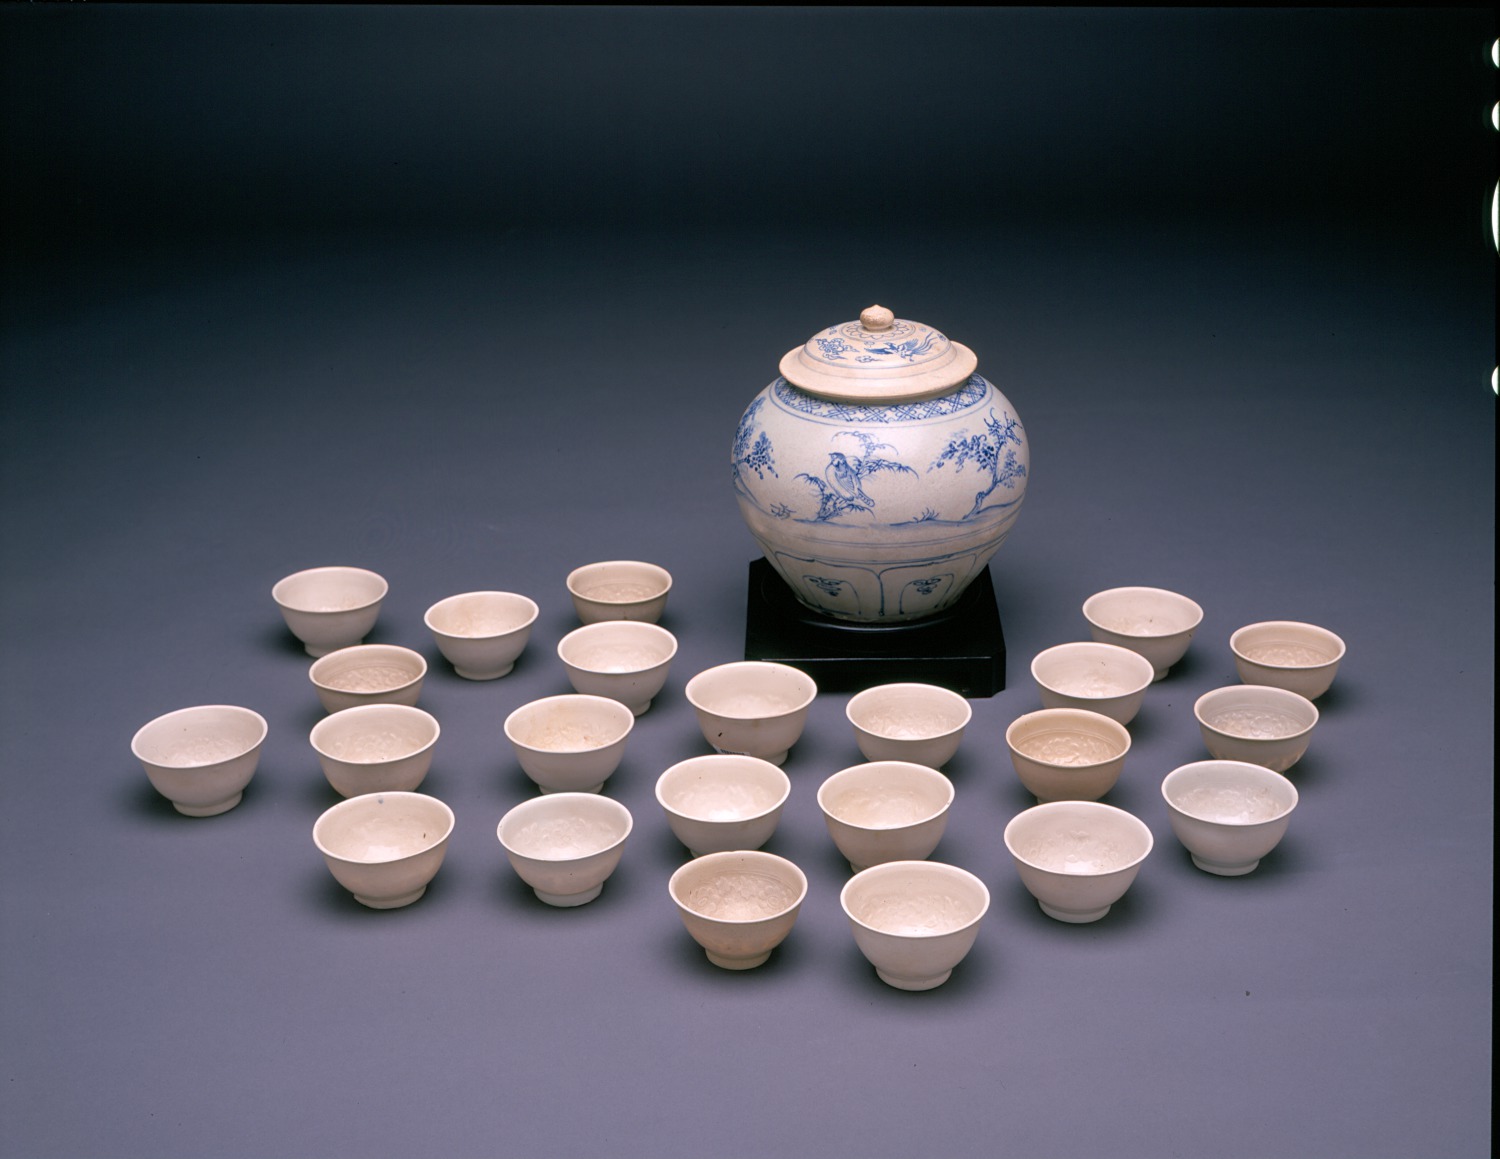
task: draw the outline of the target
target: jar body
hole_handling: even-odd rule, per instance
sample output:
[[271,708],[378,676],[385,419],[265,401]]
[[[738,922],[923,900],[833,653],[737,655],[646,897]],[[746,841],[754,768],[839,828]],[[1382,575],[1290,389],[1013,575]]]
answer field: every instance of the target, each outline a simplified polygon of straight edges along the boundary
[[989,381],[975,374],[940,397],[893,403],[837,401],[809,393],[778,377],[753,399],[741,418],[731,453],[733,483],[743,517],[765,556],[803,605],[840,620],[873,625],[915,621],[941,612],[954,604],[1009,534],[1024,498],[1029,469],[1029,443],[1013,406]]

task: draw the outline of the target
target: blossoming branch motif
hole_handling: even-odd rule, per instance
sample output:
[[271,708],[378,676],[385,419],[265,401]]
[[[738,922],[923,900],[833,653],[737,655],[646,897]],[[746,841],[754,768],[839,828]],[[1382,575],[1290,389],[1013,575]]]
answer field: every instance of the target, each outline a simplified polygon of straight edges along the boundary
[[1026,477],[1026,466],[1018,462],[1012,444],[1017,447],[1023,445],[1019,421],[1004,411],[1004,419],[997,419],[992,408],[984,421],[987,432],[969,436],[965,430],[951,439],[929,470],[937,470],[951,460],[956,470],[960,470],[971,460],[991,477],[990,484],[976,494],[974,504],[966,518],[979,514],[986,499],[999,487],[1014,489],[1016,479]]
[[732,453],[732,464],[736,480],[740,477],[742,470],[754,470],[758,478],[763,480],[768,470],[772,476],[779,477],[774,464],[774,452],[770,439],[764,431],[760,431],[752,444],[756,415],[766,399],[758,397],[751,404],[743,416],[735,436]]
[[841,360],[843,356],[850,348],[841,338],[818,338],[816,341],[824,356],[831,360]]

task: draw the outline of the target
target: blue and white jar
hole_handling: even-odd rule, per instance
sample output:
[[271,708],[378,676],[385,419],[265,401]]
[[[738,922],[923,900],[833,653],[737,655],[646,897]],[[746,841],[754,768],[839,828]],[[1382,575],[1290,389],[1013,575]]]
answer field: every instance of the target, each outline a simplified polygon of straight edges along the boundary
[[732,450],[732,474],[741,512],[766,557],[803,605],[840,620],[876,624],[902,623],[937,614],[952,605],[988,562],[1015,524],[1029,478],[1029,441],[1012,404],[977,372],[974,352],[928,326],[897,318],[885,307],[871,306],[857,320],[828,328],[782,358],[779,375],[749,405],[739,423]]

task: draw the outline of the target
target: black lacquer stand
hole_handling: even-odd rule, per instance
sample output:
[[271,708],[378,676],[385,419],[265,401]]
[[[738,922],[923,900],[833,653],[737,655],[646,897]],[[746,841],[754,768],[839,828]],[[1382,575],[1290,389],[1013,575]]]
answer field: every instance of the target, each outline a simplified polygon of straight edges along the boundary
[[795,666],[812,676],[822,691],[856,692],[878,684],[909,681],[941,685],[969,698],[989,697],[1005,688],[1005,643],[989,570],[984,569],[950,610],[915,623],[884,626],[850,624],[821,615],[801,605],[764,557],[749,564],[745,659],[774,661]]

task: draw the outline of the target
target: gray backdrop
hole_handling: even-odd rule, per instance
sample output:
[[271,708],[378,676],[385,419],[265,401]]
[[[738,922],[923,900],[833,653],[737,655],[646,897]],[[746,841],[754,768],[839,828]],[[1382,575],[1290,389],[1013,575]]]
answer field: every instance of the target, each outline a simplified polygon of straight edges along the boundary
[[[1441,1156],[1488,1154],[1493,840],[1494,323],[1491,9],[1255,11],[166,7],[0,8],[4,243],[0,484],[0,1153],[9,1156]],[[939,857],[982,875],[994,897],[974,951],[940,990],[908,995],[883,986],[855,949],[837,895],[846,876],[813,799],[824,776],[859,759],[840,694],[821,697],[787,767],[794,789],[771,849],[800,863],[812,884],[795,932],[764,968],[740,975],[711,968],[679,925],[665,883],[682,858],[651,793],[664,766],[706,749],[681,687],[696,670],[740,656],[751,541],[732,502],[726,453],[739,413],[787,349],[877,300],[966,342],[1019,410],[1034,446],[1027,509],[991,568],[1010,651],[1007,691],[979,702],[952,775],[958,795]],[[1157,844],[1125,901],[1091,927],[1048,920],[1020,886],[999,835],[1027,799],[1007,762],[1004,726],[1039,703],[1026,664],[1041,647],[1087,635],[1078,605],[1096,589],[1137,582],[1185,591],[1208,613],[1188,659],[1149,694],[1114,802],[1148,822]],[[421,648],[433,662],[422,700],[444,727],[427,789],[458,814],[447,862],[424,900],[401,912],[364,911],[329,878],[309,833],[334,799],[306,739],[321,710],[268,593],[280,575],[327,562],[373,567],[392,587],[374,639]],[[493,833],[502,812],[531,793],[500,728],[519,703],[568,689],[555,644],[575,623],[562,579],[578,563],[624,556],[659,561],[677,577],[665,622],[682,647],[609,788],[637,821],[620,868],[596,903],[568,912],[543,907],[512,875]],[[1295,778],[1303,797],[1284,844],[1249,878],[1216,879],[1195,870],[1169,830],[1157,786],[1167,770],[1205,755],[1190,710],[1196,695],[1234,679],[1229,632],[1268,617],[1310,619],[1344,635],[1350,654]],[[141,723],[181,705],[252,706],[271,723],[259,771],[239,808],[213,820],[182,819],[148,785],[127,744]],[[543,609],[527,654],[504,681],[464,683],[434,653],[421,613],[443,595],[491,586],[531,594]]]

